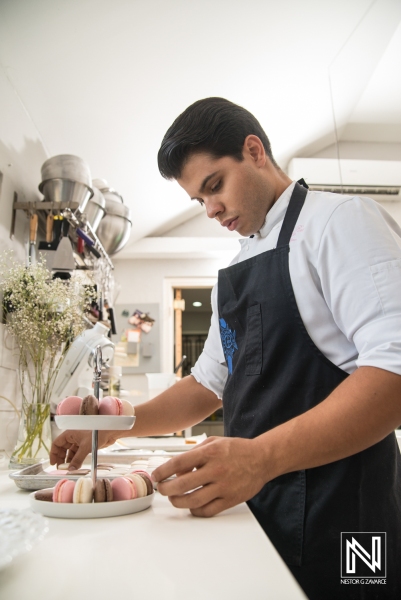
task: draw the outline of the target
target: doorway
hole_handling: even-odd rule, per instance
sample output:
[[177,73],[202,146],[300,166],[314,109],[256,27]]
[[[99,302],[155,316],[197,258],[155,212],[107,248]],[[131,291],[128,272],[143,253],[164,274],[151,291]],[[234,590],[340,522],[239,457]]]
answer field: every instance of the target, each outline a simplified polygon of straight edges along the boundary
[[[207,301],[210,307],[210,291],[217,281],[217,277],[165,277],[163,284],[163,292],[162,345],[162,371],[166,373],[172,373],[177,365],[175,353],[176,340],[175,321],[175,313],[174,306],[176,290],[181,290],[181,294],[186,292],[186,290],[207,290],[208,297]],[[209,325],[205,331],[208,332]]]
[[[203,347],[208,334],[212,314],[211,301],[211,287],[207,288],[189,288],[181,290],[181,297],[185,304],[185,310],[182,311],[181,335],[182,341],[182,354],[181,358],[182,364],[182,377],[190,374],[192,369],[203,350]],[[177,365],[177,356],[176,358],[176,367]]]
[[[212,316],[211,297],[212,287],[205,288],[175,288],[174,293],[175,300],[174,304],[175,320],[175,343],[174,350],[176,374],[180,377],[184,377],[191,374],[192,369],[201,354],[208,335]],[[192,435],[199,435],[205,433],[209,435],[224,435],[223,418],[223,410],[219,409],[202,422],[192,428]]]

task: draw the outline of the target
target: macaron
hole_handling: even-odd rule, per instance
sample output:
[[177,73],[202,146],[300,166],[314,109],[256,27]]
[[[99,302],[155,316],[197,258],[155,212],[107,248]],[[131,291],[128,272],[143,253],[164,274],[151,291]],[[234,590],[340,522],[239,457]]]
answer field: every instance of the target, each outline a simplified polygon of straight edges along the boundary
[[123,407],[123,415],[126,416],[133,416],[135,415],[135,411],[133,406],[132,405],[129,401],[125,399],[121,399],[121,400]]
[[121,400],[116,397],[106,396],[99,401],[99,414],[102,415],[115,416],[119,416],[123,415],[123,404]]
[[35,495],[35,499],[37,500],[51,502],[53,501],[53,489],[43,489],[45,490],[40,490],[36,491]]
[[85,397],[82,402],[79,413],[81,415],[99,415],[99,403],[97,399],[94,395],[90,394]]
[[75,396],[70,396],[65,398],[57,405],[56,414],[59,415],[76,415],[80,414],[80,409],[82,402],[82,398]]
[[93,491],[92,482],[91,478],[87,477],[80,477],[76,482],[74,491],[73,492],[73,503],[88,503],[92,502],[93,498]]
[[137,490],[132,480],[127,477],[119,477],[111,480],[111,485],[113,493],[113,501],[119,501],[135,499],[137,496]]
[[61,479],[56,485],[53,490],[53,502],[66,503],[73,503],[73,498],[75,485],[75,481],[67,479]]
[[147,470],[140,467],[134,466],[133,468],[131,467],[130,471],[131,473],[134,472],[140,475],[142,474],[150,479],[151,479],[151,475],[150,471],[147,471]]
[[143,497],[147,495],[147,487],[145,482],[141,477],[140,475],[133,472],[134,473],[127,474],[126,477],[132,480],[136,488],[137,492],[137,496],[138,498]]
[[113,492],[111,484],[109,479],[105,478],[100,478],[96,480],[94,492],[94,502],[109,502],[113,501]]
[[139,472],[141,473],[136,473],[141,477],[142,477],[145,482],[147,489],[147,494],[145,495],[151,495],[153,492],[153,484],[148,474],[143,472]]

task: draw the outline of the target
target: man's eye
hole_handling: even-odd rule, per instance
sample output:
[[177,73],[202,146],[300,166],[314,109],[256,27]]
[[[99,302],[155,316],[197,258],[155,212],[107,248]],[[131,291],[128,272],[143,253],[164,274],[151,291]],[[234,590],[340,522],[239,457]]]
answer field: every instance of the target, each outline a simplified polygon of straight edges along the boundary
[[198,201],[201,206],[205,205],[204,204],[204,201],[201,199],[197,198]]
[[221,180],[219,180],[211,189],[212,192],[215,192],[219,190],[221,186]]

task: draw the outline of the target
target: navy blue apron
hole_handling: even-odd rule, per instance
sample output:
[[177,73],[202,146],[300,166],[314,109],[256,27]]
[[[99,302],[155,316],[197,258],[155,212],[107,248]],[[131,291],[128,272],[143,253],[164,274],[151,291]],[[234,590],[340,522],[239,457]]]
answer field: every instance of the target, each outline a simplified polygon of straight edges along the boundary
[[[268,483],[247,504],[310,599],[316,600],[378,598],[401,598],[401,461],[395,434],[393,433],[379,443],[358,454],[323,466],[282,475]],[[306,197],[307,189],[296,183],[283,223],[276,248],[219,271],[218,284],[218,302],[221,338],[228,369],[228,376],[223,395],[223,404],[225,435],[251,439],[305,412],[323,401],[348,375],[324,356],[311,339],[300,316],[292,286],[289,269],[289,242]],[[387,577],[385,585],[345,585],[341,583],[341,532],[387,532]],[[304,445],[308,440],[299,440]]]

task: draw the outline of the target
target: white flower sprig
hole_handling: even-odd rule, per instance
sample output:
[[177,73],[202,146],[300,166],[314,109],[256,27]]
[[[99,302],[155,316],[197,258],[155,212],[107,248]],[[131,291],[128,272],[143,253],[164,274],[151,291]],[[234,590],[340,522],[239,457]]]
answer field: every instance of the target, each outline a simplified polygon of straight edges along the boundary
[[[7,315],[6,324],[7,331],[12,335],[18,346],[20,358],[20,372],[22,377],[28,376],[33,390],[37,390],[36,402],[43,403],[49,402],[54,381],[68,346],[85,328],[84,315],[88,308],[92,290],[81,285],[73,275],[70,280],[52,279],[43,259],[27,268],[23,265],[15,262],[10,263],[9,256],[3,256],[0,266],[0,287],[3,293],[3,309]],[[45,378],[46,382],[41,381]]]

